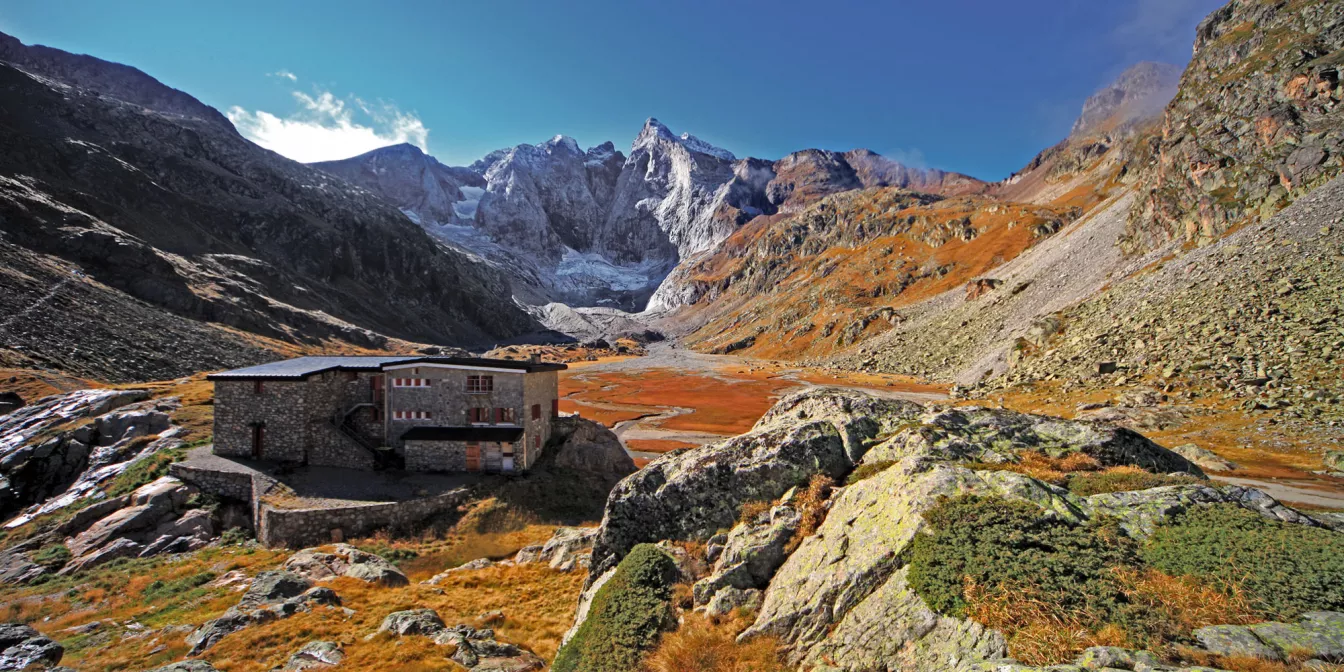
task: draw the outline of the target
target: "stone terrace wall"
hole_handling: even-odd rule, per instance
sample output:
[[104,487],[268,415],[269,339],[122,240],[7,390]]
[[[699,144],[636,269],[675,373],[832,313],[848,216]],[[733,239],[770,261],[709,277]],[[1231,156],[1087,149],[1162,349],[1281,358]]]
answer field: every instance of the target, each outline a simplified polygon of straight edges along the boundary
[[251,473],[239,471],[235,472],[192,467],[183,463],[174,463],[169,466],[169,474],[205,492],[219,496],[250,502],[253,498],[253,477]]
[[263,502],[258,509],[257,539],[267,547],[291,547],[296,548],[333,542],[333,530],[340,530],[340,537],[345,538],[370,534],[382,528],[413,527],[432,516],[456,508],[468,498],[466,488],[438,495],[410,501],[311,509],[279,509]]

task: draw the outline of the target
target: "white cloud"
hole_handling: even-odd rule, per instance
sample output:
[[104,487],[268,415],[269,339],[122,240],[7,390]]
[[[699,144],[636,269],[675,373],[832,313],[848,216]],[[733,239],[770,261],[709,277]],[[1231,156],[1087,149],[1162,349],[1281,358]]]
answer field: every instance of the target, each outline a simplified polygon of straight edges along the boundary
[[243,136],[263,147],[300,162],[314,162],[348,158],[385,146],[408,142],[427,152],[428,130],[416,114],[402,111],[394,104],[381,102],[372,104],[353,96],[343,100],[329,91],[320,91],[312,95],[296,90],[293,94],[298,110],[283,117],[263,110],[249,111],[240,106],[230,107],[226,115]]
[[284,78],[289,80],[292,82],[297,82],[297,76],[293,73],[289,71],[283,69],[268,75],[270,76]]
[[924,169],[929,167],[927,159],[923,151],[918,148],[897,148],[882,154],[887,158],[910,168]]

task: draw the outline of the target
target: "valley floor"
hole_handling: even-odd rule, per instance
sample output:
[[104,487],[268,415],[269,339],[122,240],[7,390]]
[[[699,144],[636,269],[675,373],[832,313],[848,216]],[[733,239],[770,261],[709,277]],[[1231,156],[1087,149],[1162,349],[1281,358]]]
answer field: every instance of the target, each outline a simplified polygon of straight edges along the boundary
[[[907,376],[853,372],[729,355],[709,355],[666,344],[655,344],[645,356],[573,364],[561,377],[561,409],[610,426],[640,466],[668,451],[701,445],[748,431],[769,407],[788,393],[809,387],[835,386],[921,402],[951,402],[947,387]],[[1118,403],[1129,390],[1064,392],[1049,384],[1037,384],[980,399],[959,400],[954,403],[999,406],[1015,410],[1071,418],[1088,418],[1089,406],[1118,407],[1112,418],[1168,447],[1193,443],[1237,464],[1237,470],[1212,474],[1225,482],[1256,487],[1284,501],[1310,508],[1344,509],[1344,478],[1328,475],[1321,469],[1319,445],[1330,437],[1283,426],[1270,415],[1250,415],[1230,404],[1207,402],[1157,403],[1135,409]]]
[[796,390],[820,386],[834,386],[866,391],[878,395],[927,403],[947,399],[947,387],[918,381],[907,376],[857,373],[726,355],[708,355],[662,343],[649,347],[647,356],[574,364],[561,377],[561,410],[595,420],[611,427],[636,461],[653,459],[670,450],[701,445],[746,432],[780,398]]

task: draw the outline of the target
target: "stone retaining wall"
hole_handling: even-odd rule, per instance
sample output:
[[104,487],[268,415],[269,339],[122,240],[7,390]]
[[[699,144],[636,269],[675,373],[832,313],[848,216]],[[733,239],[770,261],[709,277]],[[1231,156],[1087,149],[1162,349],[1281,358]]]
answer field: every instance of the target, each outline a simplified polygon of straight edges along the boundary
[[169,466],[169,474],[207,493],[248,502],[253,501],[253,475],[245,472],[235,472],[196,468],[183,463],[174,463]]
[[384,528],[414,527],[429,517],[457,507],[466,500],[467,489],[460,489],[440,495],[407,501],[348,506],[307,509],[280,509],[264,503],[260,503],[256,528],[258,540],[267,547],[290,547],[297,548],[328,543],[338,539],[367,535]]

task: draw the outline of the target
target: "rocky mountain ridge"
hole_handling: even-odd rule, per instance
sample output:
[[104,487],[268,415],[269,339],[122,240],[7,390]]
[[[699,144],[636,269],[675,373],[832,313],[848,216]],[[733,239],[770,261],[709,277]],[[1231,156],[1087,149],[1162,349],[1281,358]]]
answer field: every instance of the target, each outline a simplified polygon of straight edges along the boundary
[[[283,158],[243,139],[229,123],[187,96],[123,66],[49,49],[27,48],[7,38],[0,80],[10,104],[0,110],[0,208],[5,254],[53,279],[42,283],[20,265],[3,275],[14,310],[26,318],[6,325],[28,362],[53,363],[80,359],[76,351],[97,351],[100,345],[72,333],[72,341],[45,339],[43,322],[62,322],[98,309],[70,290],[93,283],[147,310],[148,324],[194,321],[207,336],[162,369],[147,370],[140,364],[161,359],[162,353],[128,342],[132,354],[103,373],[113,380],[163,378],[258,358],[258,342],[242,348],[231,329],[293,344],[340,342],[363,347],[388,347],[389,337],[448,344],[487,343],[539,327],[509,300],[508,282],[498,271],[432,239],[381,199],[351,190],[328,174]],[[230,353],[222,360],[196,361],[197,353]]]
[[988,185],[968,176],[929,169],[913,168],[862,149],[842,153],[815,149],[793,153],[779,160],[743,159],[687,133],[679,135],[651,117],[633,140],[627,157],[609,142],[583,151],[573,139],[562,135],[543,143],[497,150],[466,168],[448,168],[410,146],[380,149],[355,158],[313,165],[390,201],[429,232],[454,245],[487,258],[515,276],[515,292],[524,300],[539,304],[558,302],[578,307],[599,305],[643,311],[650,296],[674,267],[709,252],[754,217],[795,210],[829,194],[864,188],[891,186],[949,195],[981,193]]

